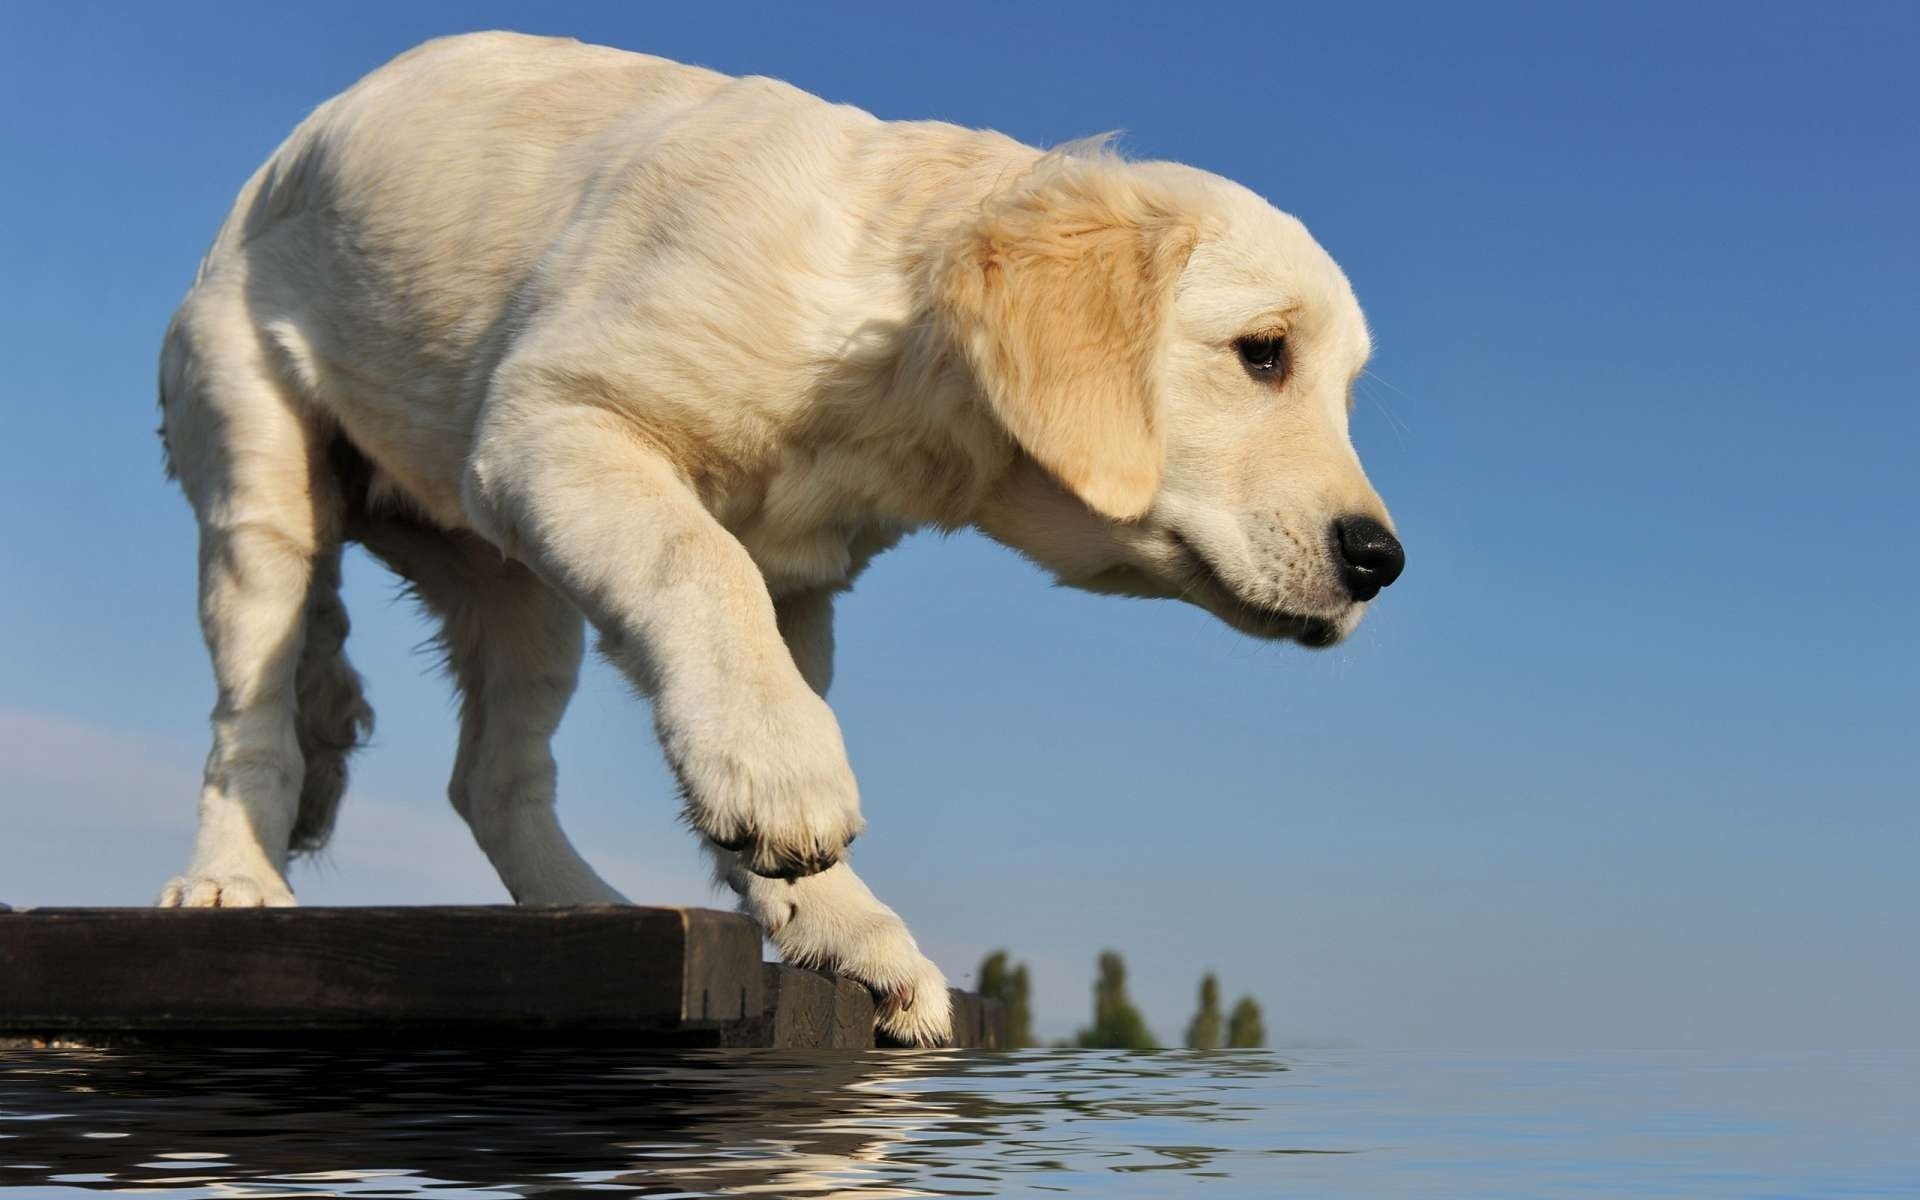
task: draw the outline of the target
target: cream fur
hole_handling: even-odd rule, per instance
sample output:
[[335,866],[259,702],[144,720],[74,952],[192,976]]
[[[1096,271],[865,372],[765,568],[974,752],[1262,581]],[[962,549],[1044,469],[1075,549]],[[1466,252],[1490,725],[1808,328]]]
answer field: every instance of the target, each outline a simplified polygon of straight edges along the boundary
[[[584,615],[610,658],[652,699],[658,737],[723,878],[789,959],[845,971],[876,989],[894,1035],[934,1044],[949,1030],[942,976],[843,859],[863,817],[835,718],[822,698],[831,674],[831,601],[871,558],[912,528],[978,526],[1082,588],[1189,599],[1261,637],[1344,636],[1362,615],[1339,585],[1325,531],[1339,514],[1386,516],[1346,438],[1347,394],[1369,351],[1364,321],[1341,272],[1298,224],[1236,184],[1175,164],[1125,162],[1095,146],[1044,154],[999,136],[936,123],[889,123],[764,78],[743,79],[575,42],[493,33],[438,40],[405,54],[313,112],[245,186],[168,331],[161,367],[165,443],[201,526],[202,619],[219,686],[195,852],[162,904],[292,904],[287,858],[325,839],[351,747],[372,719],[344,653],[336,566],[343,541],[360,541],[409,580],[436,618],[464,708],[451,799],[519,902],[618,902],[556,824],[549,740],[575,684]],[[1236,357],[1236,338],[1284,332],[1295,364],[1284,385],[1252,378]]]

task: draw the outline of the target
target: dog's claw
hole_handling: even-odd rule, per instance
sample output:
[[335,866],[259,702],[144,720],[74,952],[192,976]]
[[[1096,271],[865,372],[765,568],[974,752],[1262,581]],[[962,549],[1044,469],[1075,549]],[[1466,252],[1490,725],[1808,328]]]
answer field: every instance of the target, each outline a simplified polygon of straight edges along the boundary
[[854,839],[850,833],[838,846],[818,837],[795,845],[768,838],[763,831],[750,824],[719,832],[705,830],[690,810],[685,817],[714,847],[734,854],[739,868],[759,877],[790,882],[829,870],[843,860],[846,846]]
[[757,876],[789,882],[826,871],[841,862],[843,851],[815,849],[797,854],[770,852],[762,848],[763,844],[750,832],[733,837],[707,836],[712,845],[736,855],[739,867]]
[[944,987],[924,995],[911,984],[903,984],[883,996],[876,996],[876,1033],[879,1043],[891,1046],[928,1047],[950,1044],[951,1039],[951,1016]]
[[789,881],[818,874],[838,864],[841,858],[840,851],[820,851],[798,855],[768,855],[760,850],[755,842],[749,839],[735,845],[719,842],[715,843],[736,852],[747,870],[764,877]]

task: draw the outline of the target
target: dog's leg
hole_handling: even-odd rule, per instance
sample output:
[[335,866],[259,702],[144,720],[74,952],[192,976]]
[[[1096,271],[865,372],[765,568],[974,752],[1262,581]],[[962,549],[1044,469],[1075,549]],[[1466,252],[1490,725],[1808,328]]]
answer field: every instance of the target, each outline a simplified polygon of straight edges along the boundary
[[795,877],[826,869],[861,828],[857,790],[833,713],[805,682],[781,639],[765,581],[745,548],[714,520],[673,467],[618,418],[603,410],[541,404],[528,409],[496,396],[481,429],[465,486],[469,516],[496,544],[526,562],[577,605],[601,632],[604,652],[653,700],[655,722],[666,757],[681,783],[689,822],[703,835],[738,851],[744,866],[760,875]]
[[504,563],[483,601],[461,626],[447,625],[449,662],[462,695],[461,734],[449,795],[515,901],[521,904],[621,904],[627,901],[582,858],[559,824],[555,806],[556,768],[550,743],[576,685],[582,653],[582,619],[578,611],[517,563]]
[[166,884],[158,900],[162,906],[235,907],[294,904],[284,876],[305,772],[296,723],[296,679],[316,558],[333,553],[338,541],[338,498],[311,430],[266,370],[250,329],[180,325],[171,333],[166,357],[165,433],[171,461],[195,509],[200,525],[199,610],[217,686],[196,838],[187,870]]
[[520,564],[502,559],[495,549],[471,537],[450,536],[415,524],[392,520],[373,522],[361,538],[369,550],[410,581],[422,604],[441,621],[440,641],[461,700],[460,739],[448,794],[515,901],[524,904],[602,904],[627,902],[579,854],[560,826],[555,810],[556,768],[549,744],[576,686],[583,644],[581,614]]
[[[740,910],[757,921],[787,963],[836,972],[864,983],[877,997],[879,1027],[894,1039],[914,1045],[939,1045],[951,1039],[951,1012],[946,980],[937,966],[922,953],[901,917],[876,897],[845,861],[813,876],[792,880],[765,878],[739,868],[734,854],[707,842],[717,881],[732,888],[740,898]],[[815,590],[780,600],[776,606],[779,627],[799,670],[815,690],[824,694],[832,675],[832,594]]]
[[304,643],[295,678],[297,732],[305,770],[290,847],[292,856],[320,849],[330,837],[339,804],[348,783],[348,759],[371,732],[374,714],[365,697],[363,682],[344,652],[350,623],[341,595],[341,550],[338,546],[315,557],[305,616]]

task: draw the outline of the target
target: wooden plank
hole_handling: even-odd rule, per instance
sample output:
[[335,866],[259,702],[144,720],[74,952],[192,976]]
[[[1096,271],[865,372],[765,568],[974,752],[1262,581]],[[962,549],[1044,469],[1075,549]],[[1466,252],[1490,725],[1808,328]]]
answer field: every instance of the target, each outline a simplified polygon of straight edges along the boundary
[[762,964],[766,1009],[760,1018],[729,1031],[722,1040],[725,1045],[739,1047],[850,1050],[874,1047],[874,1001],[865,987],[852,980],[775,963]]
[[254,909],[33,909],[0,915],[0,1032],[22,1035],[97,1033],[216,1035],[238,1033],[602,1034],[722,1028],[765,1011],[759,932],[744,917],[705,910],[607,906],[590,908],[439,907]]
[[[874,1001],[864,987],[848,979],[760,961],[760,933],[745,917],[707,909],[608,907],[590,908],[439,907],[212,910],[66,909],[0,910],[0,1044],[54,1041],[99,1045],[159,1041],[303,1043],[330,1040],[501,1040],[526,1043],[611,1042],[632,1045],[854,1050],[874,1047]],[[1004,1046],[1004,1015],[996,1003],[952,991],[956,1047]]]

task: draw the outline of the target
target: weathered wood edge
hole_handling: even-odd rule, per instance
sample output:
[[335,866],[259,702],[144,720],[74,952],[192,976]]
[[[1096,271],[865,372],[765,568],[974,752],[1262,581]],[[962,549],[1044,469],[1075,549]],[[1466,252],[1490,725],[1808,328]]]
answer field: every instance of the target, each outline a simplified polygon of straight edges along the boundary
[[38,909],[6,914],[0,926],[0,1020],[52,1030],[281,1030],[293,1024],[315,1030],[680,1028],[738,1021],[762,1008],[756,934],[745,919],[709,914],[696,918],[677,908],[587,908],[438,907],[211,910]]
[[[738,914],[691,908],[568,908],[442,907],[235,910],[63,909],[0,908],[0,1047],[42,1044],[104,1046],[179,1042],[301,1045],[317,1042],[474,1042],[857,1050],[874,1047],[873,998],[855,981],[760,961],[760,932]],[[955,990],[955,1047],[1004,1047],[1004,1015],[996,1003]]]
[[870,992],[853,980],[775,963],[761,964],[767,1002],[760,1016],[724,1032],[721,1045],[737,1047],[771,1047],[787,1049],[848,1050],[871,1049],[875,1044],[874,1024],[875,1006]]

